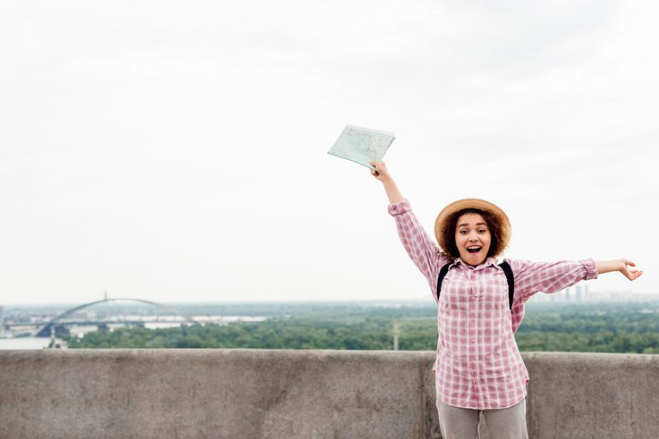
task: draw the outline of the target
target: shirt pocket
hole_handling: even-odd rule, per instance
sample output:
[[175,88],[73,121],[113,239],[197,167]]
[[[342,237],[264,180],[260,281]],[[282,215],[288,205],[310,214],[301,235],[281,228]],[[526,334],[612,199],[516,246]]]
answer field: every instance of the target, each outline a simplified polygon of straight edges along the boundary
[[471,287],[469,281],[466,279],[462,279],[454,273],[449,272],[443,282],[440,297],[440,306],[444,312],[453,315],[457,315],[463,312],[467,311],[469,298],[471,294]]
[[483,303],[483,307],[485,311],[493,314],[498,317],[504,312],[508,312],[509,306],[509,296],[507,280],[504,273],[497,270],[479,283],[479,293],[482,297]]

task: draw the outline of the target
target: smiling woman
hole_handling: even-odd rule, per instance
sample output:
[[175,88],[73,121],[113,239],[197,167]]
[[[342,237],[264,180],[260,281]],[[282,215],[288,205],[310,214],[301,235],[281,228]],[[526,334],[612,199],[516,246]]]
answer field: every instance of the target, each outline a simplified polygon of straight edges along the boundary
[[454,228],[454,246],[458,251],[459,257],[469,265],[476,266],[484,262],[488,256],[494,256],[491,252],[492,247],[491,244],[495,239],[484,217],[485,212],[478,211],[474,209],[470,209],[464,213],[459,212],[454,215],[457,219],[457,224]]
[[[479,254],[477,262],[472,256],[468,258],[476,262],[470,265],[477,265],[482,262],[488,257],[495,257],[501,255],[505,249],[510,239],[510,223],[504,212],[496,206],[483,200],[461,200],[451,204],[441,211],[436,221],[435,230],[437,240],[441,247],[452,258],[465,257],[469,254]],[[481,246],[481,252],[470,252],[467,247]]]
[[383,162],[371,162],[375,167],[371,174],[383,183],[390,202],[387,210],[395,219],[398,232],[407,253],[426,278],[438,306],[437,317],[439,334],[434,368],[437,406],[443,438],[478,438],[479,412],[483,416],[493,437],[515,439],[528,438],[525,415],[525,400],[529,375],[519,352],[514,335],[524,317],[526,301],[539,292],[553,293],[610,271],[619,271],[630,280],[638,278],[643,272],[629,268],[635,265],[627,259],[603,262],[586,259],[579,261],[535,262],[507,259],[500,265],[496,258],[507,248],[511,233],[510,221],[504,211],[492,203],[477,199],[459,200],[446,206],[438,215],[435,225],[437,244],[428,236],[413,213],[410,203],[399,191]]

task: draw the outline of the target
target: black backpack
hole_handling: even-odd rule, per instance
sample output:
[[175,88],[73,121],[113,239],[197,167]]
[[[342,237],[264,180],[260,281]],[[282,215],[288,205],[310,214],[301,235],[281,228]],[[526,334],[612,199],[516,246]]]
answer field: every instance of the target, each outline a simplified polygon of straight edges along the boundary
[[[511,268],[509,264],[505,261],[498,265],[503,269],[508,282],[509,300],[509,306],[512,312],[514,293],[514,276]],[[437,287],[437,300],[439,303],[439,298],[443,281],[450,267],[454,263],[446,263],[440,270],[438,278]]]

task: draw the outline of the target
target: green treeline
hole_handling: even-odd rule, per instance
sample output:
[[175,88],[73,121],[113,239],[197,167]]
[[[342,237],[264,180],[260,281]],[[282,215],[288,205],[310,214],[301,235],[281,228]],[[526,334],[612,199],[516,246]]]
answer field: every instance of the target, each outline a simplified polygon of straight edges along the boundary
[[142,328],[118,329],[112,332],[101,333],[97,332],[87,334],[78,341],[73,338],[67,339],[70,348],[251,348],[274,349],[351,349],[356,350],[391,349],[392,343],[391,328],[384,322],[376,323],[370,322],[343,324],[337,324],[333,322],[319,322],[275,319],[257,323],[233,323],[226,325],[211,325],[149,330]]
[[[86,334],[83,338],[66,337],[70,348],[232,348],[390,350],[393,346],[393,327],[395,321],[399,328],[399,349],[404,350],[436,350],[437,328],[433,309],[427,306],[417,307],[388,308],[345,306],[314,306],[288,313],[281,312],[275,317],[259,323],[234,323],[227,325],[192,326],[164,329],[125,328],[109,332],[95,332]],[[605,352],[618,353],[659,353],[659,305],[644,310],[635,305],[621,306],[602,305],[595,307],[530,307],[516,337],[521,351]]]
[[640,353],[659,354],[659,314],[655,313],[622,311],[603,314],[574,314],[563,315],[535,313],[530,315],[525,318],[516,336],[520,350],[525,351],[605,352],[612,353]]

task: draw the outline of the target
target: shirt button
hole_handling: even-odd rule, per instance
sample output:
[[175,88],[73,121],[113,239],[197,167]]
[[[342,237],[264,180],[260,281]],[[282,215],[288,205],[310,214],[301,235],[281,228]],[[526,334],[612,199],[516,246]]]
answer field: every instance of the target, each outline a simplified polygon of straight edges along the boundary
[[477,340],[474,338],[472,338],[472,342],[475,342]]

